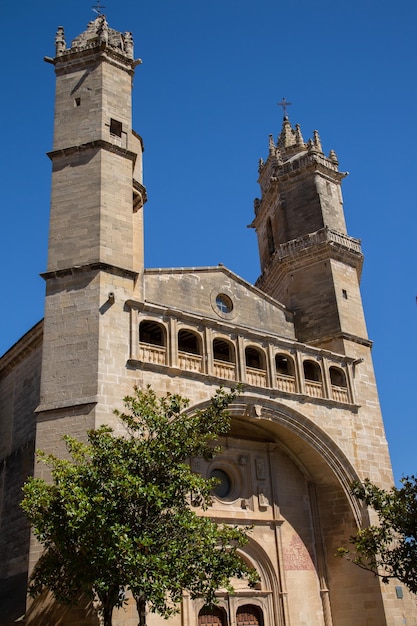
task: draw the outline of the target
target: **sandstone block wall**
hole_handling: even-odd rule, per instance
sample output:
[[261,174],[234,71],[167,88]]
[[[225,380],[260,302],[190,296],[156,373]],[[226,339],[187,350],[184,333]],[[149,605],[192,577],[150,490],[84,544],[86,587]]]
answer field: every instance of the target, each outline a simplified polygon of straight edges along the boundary
[[34,461],[36,418],[34,412],[39,403],[40,374],[42,351],[42,324],[38,324],[15,346],[10,349],[0,360],[0,623],[16,619],[25,613],[27,574],[29,550],[30,529],[23,512],[19,506],[22,496],[21,488],[26,479],[34,473]]

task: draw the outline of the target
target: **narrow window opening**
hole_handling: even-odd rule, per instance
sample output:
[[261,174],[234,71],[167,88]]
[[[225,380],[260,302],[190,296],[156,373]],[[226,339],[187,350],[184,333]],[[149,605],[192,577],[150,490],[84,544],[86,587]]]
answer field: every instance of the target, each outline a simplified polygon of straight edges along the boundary
[[74,103],[75,107],[79,107],[81,103],[81,99],[80,97],[76,97],[74,100]]
[[273,233],[272,223],[270,218],[268,218],[267,223],[266,230],[267,228],[267,237],[268,251],[271,256],[274,253],[275,249],[275,243]]
[[344,289],[342,289],[342,292],[343,298],[347,300],[348,299],[348,295],[346,290]]
[[112,118],[111,117],[110,124],[110,134],[120,137],[121,137],[122,133],[122,123],[119,121]]

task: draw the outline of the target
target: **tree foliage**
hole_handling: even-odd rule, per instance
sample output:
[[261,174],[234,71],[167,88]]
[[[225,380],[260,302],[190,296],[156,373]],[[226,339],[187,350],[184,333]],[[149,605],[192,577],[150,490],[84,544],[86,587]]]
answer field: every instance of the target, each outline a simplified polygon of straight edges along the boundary
[[239,557],[237,550],[247,542],[247,529],[218,525],[191,505],[206,509],[211,504],[211,492],[216,481],[192,472],[189,460],[194,457],[210,458],[219,451],[214,442],[229,431],[230,419],[227,408],[238,392],[218,390],[208,407],[189,415],[182,415],[190,402],[181,396],[168,394],[160,399],[150,388],[144,391],[135,388],[135,394],[124,399],[125,412],[115,411],[125,429],[124,436],[117,436],[108,425],[88,432],[86,444],[69,436],[64,437],[70,459],[64,459],[38,452],[39,459],[51,467],[52,483],[34,477],[25,484],[22,506],[34,529],[34,533],[45,549],[32,574],[28,590],[33,597],[48,588],[61,603],[75,604],[81,593],[99,601],[101,614],[105,624],[111,624],[112,609],[123,604],[126,590],[132,592],[143,620],[145,602],[149,610],[167,617],[176,611],[184,589],[188,590],[192,597],[202,596],[211,604],[219,587],[228,587],[231,577],[247,577],[253,582],[257,576]]
[[353,487],[353,493],[361,500],[376,511],[378,518],[378,525],[373,525],[360,529],[356,535],[350,538],[350,542],[355,547],[353,551],[346,548],[339,548],[339,555],[347,558],[360,567],[370,571],[379,576],[386,582],[391,578],[396,578],[407,586],[411,592],[417,593],[417,480],[415,475],[401,479],[402,487],[398,488],[394,487],[388,491],[378,488],[368,478],[362,483],[356,483]]

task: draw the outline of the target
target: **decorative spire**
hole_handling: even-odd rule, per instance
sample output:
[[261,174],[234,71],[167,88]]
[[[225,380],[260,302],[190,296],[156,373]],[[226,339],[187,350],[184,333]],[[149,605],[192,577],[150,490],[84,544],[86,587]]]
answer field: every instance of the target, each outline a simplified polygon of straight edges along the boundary
[[335,151],[332,149],[329,154],[329,160],[338,165],[338,158]]
[[295,144],[295,132],[292,127],[287,116],[284,117],[281,133],[278,138],[278,147],[284,149],[291,147]]
[[133,37],[131,32],[125,32],[124,35],[124,46],[125,52],[128,57],[132,59],[134,58],[133,45]]
[[104,43],[105,44],[107,45],[109,40],[109,32],[108,25],[106,19],[104,15],[100,15],[99,20],[99,24],[97,29],[97,33],[100,44]]
[[319,134],[317,130],[314,130],[313,133],[313,145],[316,150],[320,152],[323,152],[320,138]]
[[271,155],[275,154],[275,151],[276,147],[273,139],[273,135],[271,133],[269,136],[269,154]]
[[301,131],[300,125],[298,124],[296,124],[295,129],[295,137],[296,145],[304,148],[305,146]]
[[56,56],[60,56],[65,52],[66,48],[66,44],[64,34],[64,28],[60,25],[57,30],[56,36],[55,38]]

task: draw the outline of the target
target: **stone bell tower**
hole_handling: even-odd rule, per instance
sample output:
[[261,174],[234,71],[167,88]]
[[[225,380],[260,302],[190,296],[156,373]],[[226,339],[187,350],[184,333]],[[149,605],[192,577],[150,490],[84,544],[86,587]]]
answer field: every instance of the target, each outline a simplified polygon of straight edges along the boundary
[[56,37],[56,57],[44,59],[54,65],[56,76],[55,116],[53,149],[48,155],[52,162],[52,182],[48,266],[43,276],[46,282],[46,295],[40,405],[38,409],[38,447],[48,450],[55,445],[46,424],[52,419],[66,420],[59,431],[75,434],[83,433],[108,413],[113,399],[106,397],[113,381],[125,368],[129,340],[129,321],[123,305],[129,297],[141,298],[143,277],[143,226],[142,207],[147,195],[142,184],[142,140],[132,129],[132,79],[138,60],[134,61],[132,34],[118,32],[109,27],[104,15],[98,15],[67,49],[63,28],[59,27]]
[[295,313],[296,336],[299,340],[344,353],[344,342],[354,338],[365,339],[367,335],[359,287],[359,283],[363,259],[359,241],[347,235],[340,182],[347,174],[338,170],[338,159],[333,149],[327,157],[323,152],[318,132],[314,131],[313,138],[305,144],[299,124],[293,128],[285,114],[277,144],[270,135],[268,160],[259,164],[259,181],[261,189],[261,199],[255,199],[255,218],[252,224],[257,233],[262,273],[257,283],[258,287],[284,304]]

